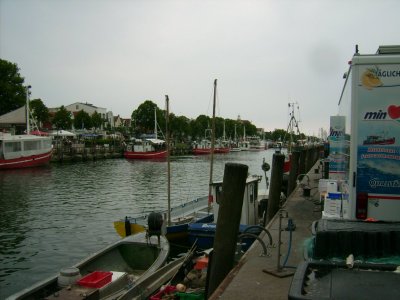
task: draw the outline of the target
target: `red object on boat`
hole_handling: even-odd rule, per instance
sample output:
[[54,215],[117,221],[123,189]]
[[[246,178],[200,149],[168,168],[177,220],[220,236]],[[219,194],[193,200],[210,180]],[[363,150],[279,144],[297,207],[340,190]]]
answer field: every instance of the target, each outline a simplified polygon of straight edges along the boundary
[[285,157],[284,165],[283,167],[283,171],[284,173],[288,173],[290,171],[291,165],[291,153],[289,156]]
[[44,132],[39,130],[34,130],[36,131],[31,131],[30,134],[40,136],[49,136],[49,133],[48,132]]
[[163,299],[163,298],[166,294],[170,294],[175,292],[176,290],[176,286],[170,285],[166,285],[165,288],[161,290],[156,294],[150,297],[150,300],[159,300]]
[[204,269],[208,267],[208,263],[209,261],[208,257],[203,257],[199,258],[196,262],[195,267],[194,265],[194,269],[199,270],[200,270]]
[[85,287],[94,288],[100,288],[107,284],[107,283],[111,282],[112,276],[112,272],[100,271],[95,271],[83,277],[79,280],[78,279],[77,284]]

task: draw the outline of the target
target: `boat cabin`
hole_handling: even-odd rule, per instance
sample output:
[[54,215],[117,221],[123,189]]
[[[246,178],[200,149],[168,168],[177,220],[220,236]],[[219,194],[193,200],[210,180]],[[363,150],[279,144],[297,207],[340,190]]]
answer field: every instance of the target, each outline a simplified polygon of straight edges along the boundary
[[[246,184],[243,199],[243,203],[240,224],[251,225],[259,225],[258,204],[257,197],[258,199],[258,185],[261,181],[261,177],[256,175],[250,175],[246,180]],[[218,182],[213,182],[211,190],[214,201],[213,207],[214,217],[214,223],[217,223],[218,216],[219,204],[221,200],[222,194],[222,181]]]
[[44,137],[37,136],[31,135],[12,135],[8,133],[2,133],[0,136],[0,159],[5,159],[7,160],[12,159],[16,159],[22,157],[26,157],[34,155],[42,154],[44,150],[51,151],[52,147],[51,139]]

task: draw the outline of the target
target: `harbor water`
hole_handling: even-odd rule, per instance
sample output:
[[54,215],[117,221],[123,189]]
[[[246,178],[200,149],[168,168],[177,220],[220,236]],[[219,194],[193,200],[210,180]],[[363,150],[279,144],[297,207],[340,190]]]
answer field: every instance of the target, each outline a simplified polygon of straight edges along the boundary
[[[60,269],[71,266],[90,254],[95,252],[119,238],[113,227],[113,221],[137,214],[167,209],[167,161],[130,161],[123,159],[109,159],[68,164],[51,164],[45,167],[28,169],[0,171],[0,300],[43,279],[58,273]],[[210,161],[208,156],[171,157],[171,205],[176,206],[193,199],[207,195],[208,191]],[[213,181],[223,180],[224,167],[226,163],[239,163],[248,165],[250,174],[263,176],[259,189],[265,189],[264,173],[261,167],[264,158],[270,165],[274,149],[264,151],[238,152],[214,156]]]

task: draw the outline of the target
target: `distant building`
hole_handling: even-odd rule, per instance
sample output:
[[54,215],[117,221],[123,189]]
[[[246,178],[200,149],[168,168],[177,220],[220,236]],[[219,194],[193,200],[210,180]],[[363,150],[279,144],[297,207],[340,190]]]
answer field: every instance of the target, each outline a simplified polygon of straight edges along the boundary
[[[75,102],[75,103],[65,106],[65,109],[70,112],[71,112],[73,118],[78,112],[83,111],[87,113],[91,116],[96,112],[98,113],[105,122],[105,127],[109,124],[112,128],[115,127],[113,113],[110,111],[107,112],[107,109],[105,108],[98,107],[92,104],[85,102],[86,103],[79,102]],[[58,108],[55,109],[53,108],[48,110],[50,113],[54,113],[59,110],[58,109]]]

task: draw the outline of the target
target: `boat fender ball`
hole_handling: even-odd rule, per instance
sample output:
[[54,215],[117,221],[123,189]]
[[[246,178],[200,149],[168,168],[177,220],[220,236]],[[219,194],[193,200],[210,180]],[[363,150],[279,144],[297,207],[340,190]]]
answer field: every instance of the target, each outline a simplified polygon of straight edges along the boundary
[[264,172],[266,172],[270,170],[270,165],[264,161],[261,167]]
[[186,286],[184,284],[178,283],[176,286],[176,290],[179,292],[185,292],[186,290]]
[[159,213],[153,212],[149,214],[148,219],[148,227],[150,232],[161,232],[161,230],[163,223],[163,218],[161,213]]

